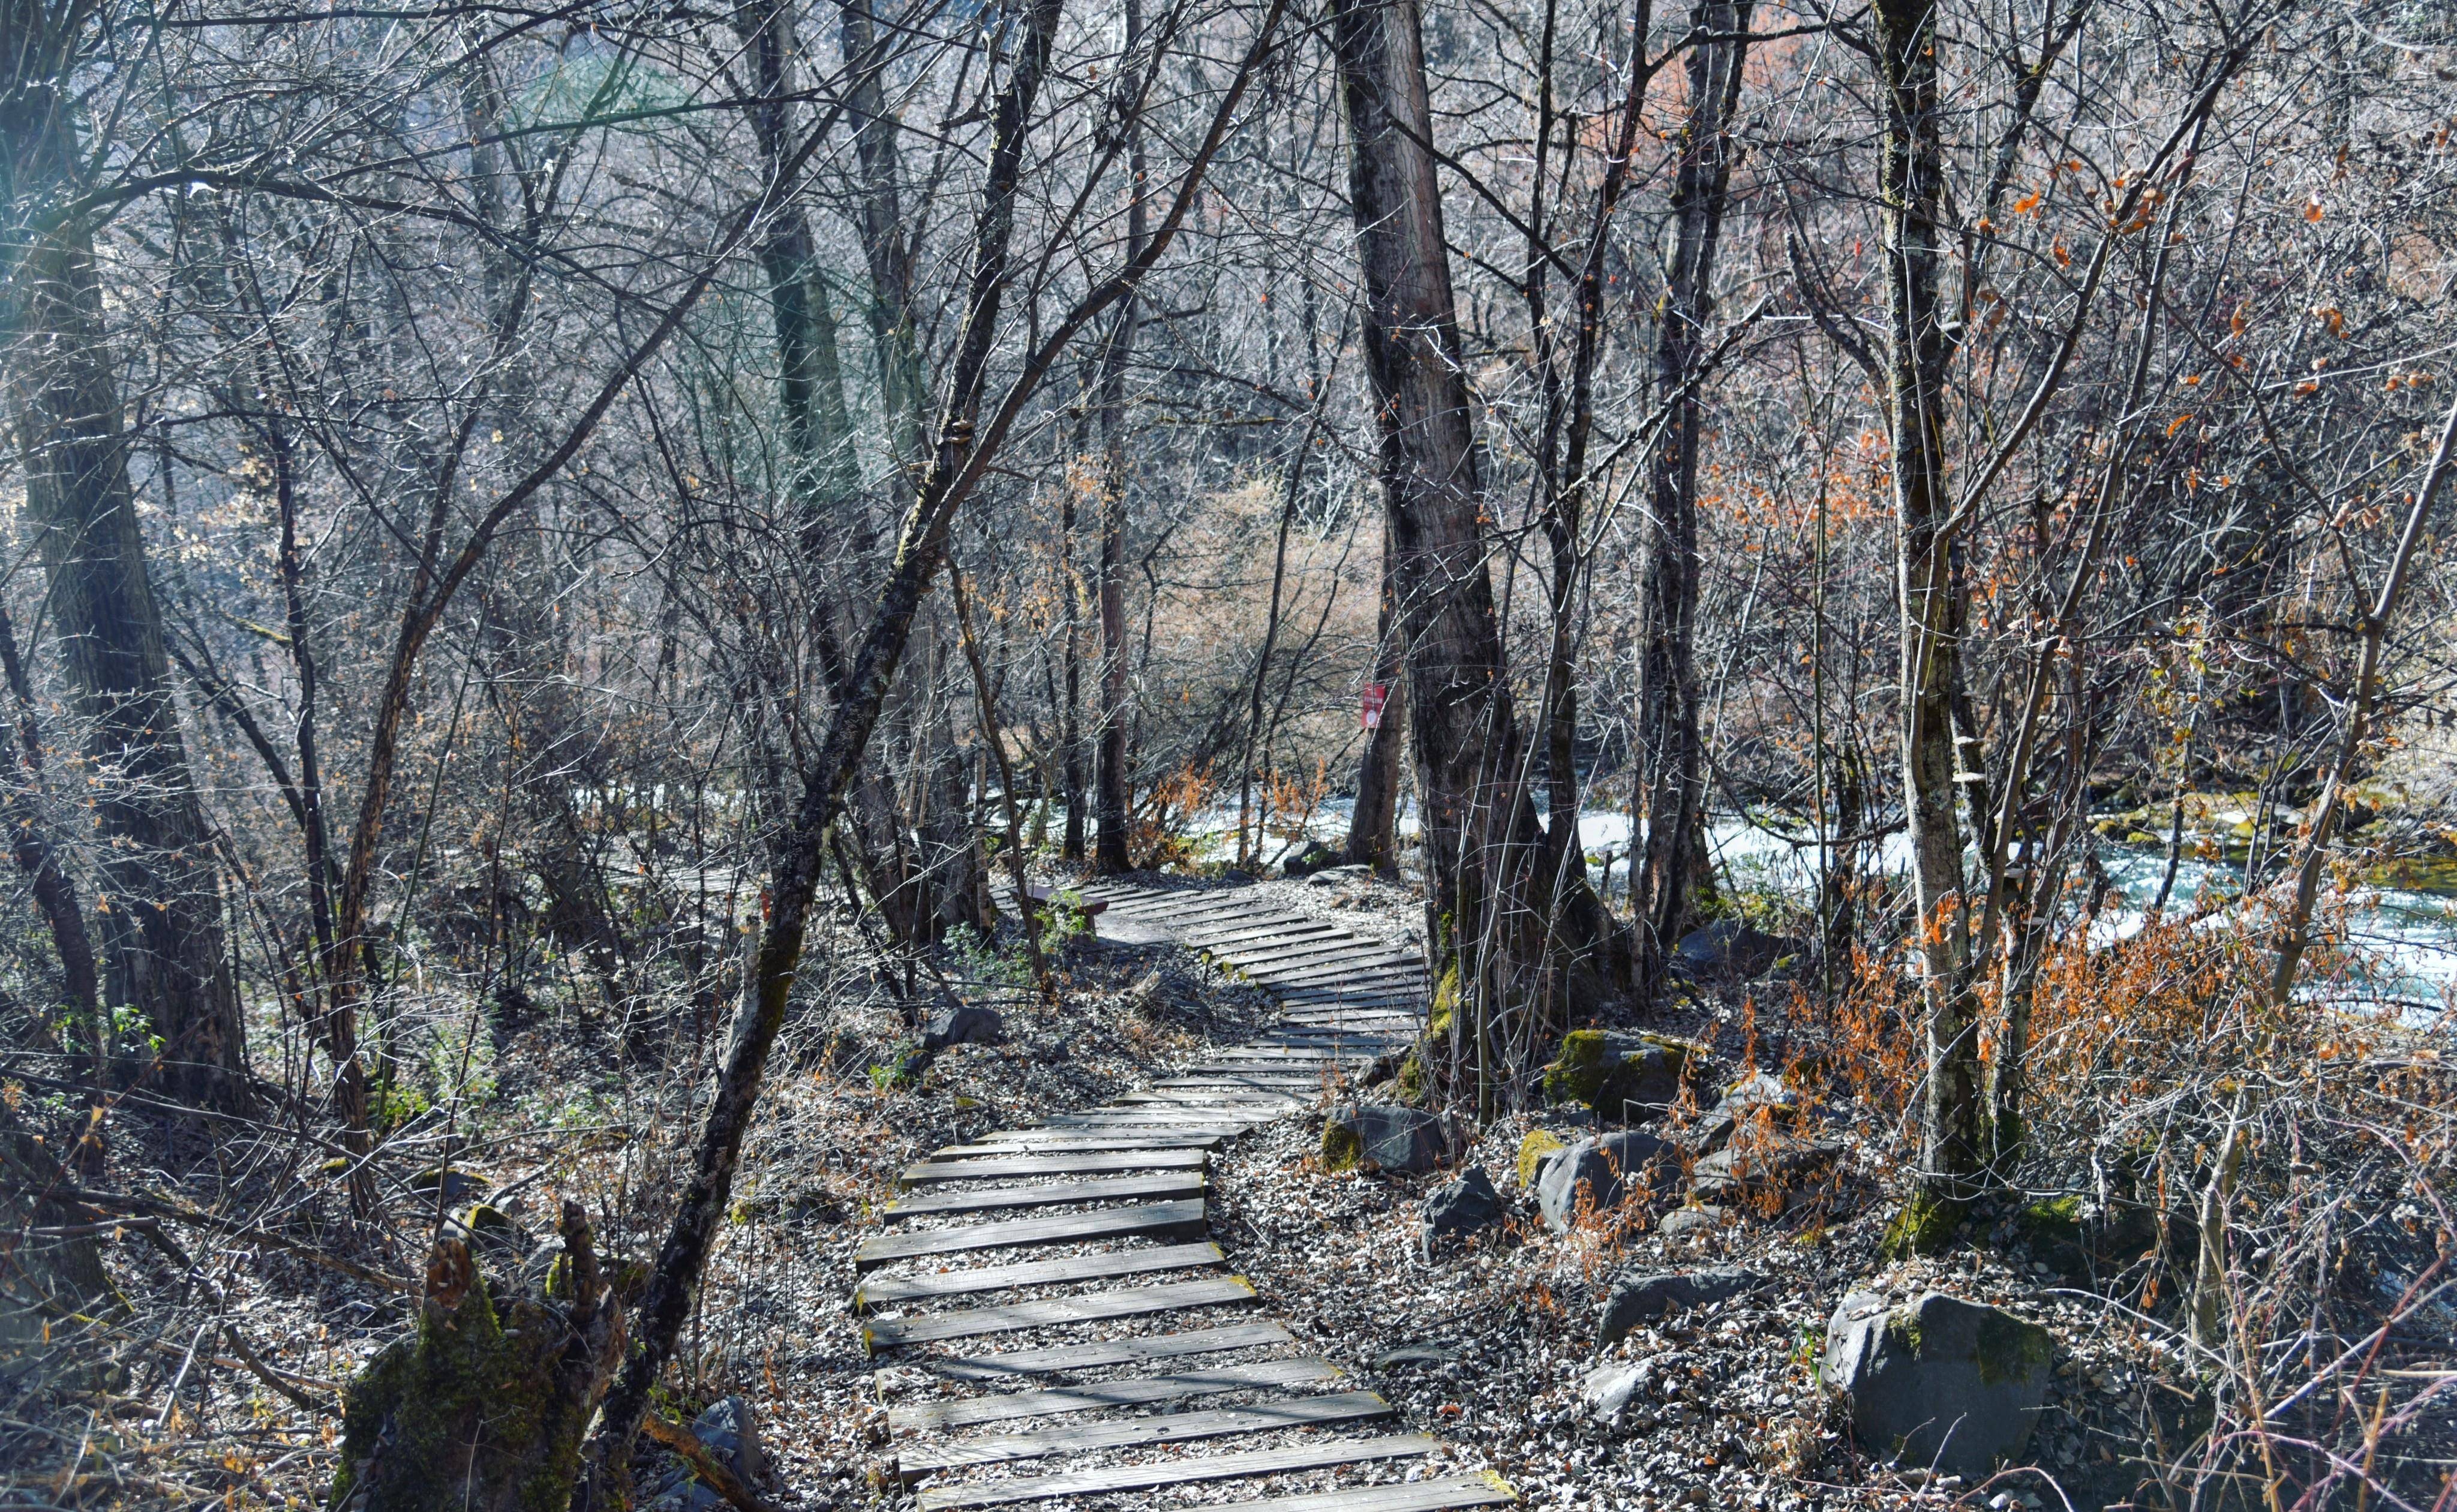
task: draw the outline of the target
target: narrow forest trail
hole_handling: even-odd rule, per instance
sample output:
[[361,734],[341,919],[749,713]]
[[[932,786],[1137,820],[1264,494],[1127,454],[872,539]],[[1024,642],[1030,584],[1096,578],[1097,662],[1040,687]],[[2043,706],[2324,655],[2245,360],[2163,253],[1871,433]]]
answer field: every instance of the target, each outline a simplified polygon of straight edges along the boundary
[[[1304,1107],[1403,1048],[1421,1025],[1427,980],[1418,955],[1271,903],[1250,890],[1171,891],[1125,883],[1084,887],[1101,937],[1125,944],[1182,943],[1238,969],[1280,997],[1285,1012],[1270,1031],[1114,1101],[938,1150],[901,1173],[905,1192],[855,1253],[865,1341],[881,1367],[918,1367],[887,1411],[897,1475],[920,1488],[920,1512],[1103,1498],[1136,1506],[1174,1504],[1173,1490],[1245,1481],[1279,1494],[1227,1502],[1232,1512],[1428,1512],[1512,1503],[1516,1497],[1491,1473],[1420,1475],[1414,1481],[1290,1491],[1288,1478],[1425,1458],[1446,1447],[1435,1438],[1391,1430],[1392,1404],[1302,1345],[1209,1237],[1208,1165],[1222,1143]],[[1028,1346],[981,1354],[982,1340],[1019,1334]]]

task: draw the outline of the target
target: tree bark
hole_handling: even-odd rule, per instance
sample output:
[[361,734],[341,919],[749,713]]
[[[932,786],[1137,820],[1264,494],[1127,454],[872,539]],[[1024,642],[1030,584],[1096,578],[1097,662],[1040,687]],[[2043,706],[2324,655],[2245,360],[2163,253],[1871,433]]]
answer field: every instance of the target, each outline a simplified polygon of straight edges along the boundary
[[[9,244],[26,249],[10,273],[0,328],[8,340],[7,398],[24,469],[27,513],[44,567],[75,710],[91,730],[88,752],[113,774],[97,793],[94,814],[107,844],[101,860],[112,1000],[135,1010],[161,1043],[162,1082],[176,1097],[232,1112],[251,1107],[237,993],[227,967],[219,890],[210,835],[192,777],[127,461],[127,438],[87,222],[76,220],[46,228],[11,226]],[[72,188],[79,155],[66,100],[46,76],[0,77],[0,142],[7,143],[5,198],[12,213]],[[15,38],[7,56],[15,69],[45,69],[46,43],[65,50],[67,38]]]
[[900,124],[887,109],[883,74],[891,52],[886,39],[877,36],[868,0],[840,0],[841,50],[850,77],[847,97],[861,176],[860,222],[872,286],[868,313],[889,428],[890,450],[899,467],[918,469],[924,464],[922,428],[928,401],[913,305],[913,255],[901,206],[901,174],[898,139]]
[[1688,117],[1683,133],[1671,209],[1676,239],[1659,319],[1654,378],[1666,421],[1650,461],[1639,580],[1640,647],[1634,753],[1641,832],[1633,835],[1634,978],[1642,996],[1657,992],[1690,905],[1693,837],[1703,819],[1704,790],[1695,647],[1700,575],[1697,472],[1705,418],[1700,393],[1705,325],[1713,308],[1712,280],[1734,156],[1731,129],[1738,103],[1754,0],[1703,0],[1692,9],[1691,29],[1725,39],[1694,43],[1687,59]]
[[[1098,589],[1100,645],[1100,731],[1096,765],[1098,829],[1094,865],[1104,875],[1130,870],[1129,686],[1125,605],[1125,535],[1131,473],[1125,420],[1126,378],[1138,331],[1141,302],[1131,292],[1120,305],[1104,353],[1101,381],[1101,411],[1105,451]],[[1125,121],[1127,164],[1126,253],[1130,261],[1140,255],[1148,238],[1145,186],[1146,161],[1139,114]],[[1140,0],[1125,0],[1122,75],[1141,66],[1142,18]]]
[[1983,1154],[1975,994],[1966,967],[1970,952],[1951,701],[1961,679],[1959,580],[1953,567],[1952,502],[1944,483],[1943,389],[1947,350],[1939,317],[1942,148],[1934,0],[1877,0],[1873,12],[1884,113],[1879,184],[1888,300],[1888,337],[1882,365],[1893,464],[1901,653],[1901,754],[1922,977],[1927,1075],[1921,1118],[1919,1191],[1897,1233],[1911,1247],[1927,1247],[1951,1229],[1973,1191]]
[[1526,1043],[1562,1003],[1551,907],[1539,863],[1545,840],[1522,772],[1523,736],[1511,696],[1484,537],[1486,502],[1478,472],[1431,135],[1419,17],[1413,0],[1345,0],[1332,15],[1349,135],[1351,197],[1362,272],[1365,354],[1379,432],[1377,472],[1391,534],[1394,608],[1406,655],[1410,726],[1428,872],[1428,932],[1436,981],[1435,1022],[1447,1029],[1455,1065],[1473,1080],[1480,1112],[1492,1111],[1504,1038]]
[[1385,876],[1396,875],[1396,824],[1401,756],[1404,749],[1405,698],[1402,684],[1405,657],[1394,614],[1394,566],[1390,528],[1386,518],[1377,617],[1376,650],[1371,677],[1386,691],[1378,723],[1368,733],[1357,778],[1357,793],[1345,851],[1347,863],[1371,865]]

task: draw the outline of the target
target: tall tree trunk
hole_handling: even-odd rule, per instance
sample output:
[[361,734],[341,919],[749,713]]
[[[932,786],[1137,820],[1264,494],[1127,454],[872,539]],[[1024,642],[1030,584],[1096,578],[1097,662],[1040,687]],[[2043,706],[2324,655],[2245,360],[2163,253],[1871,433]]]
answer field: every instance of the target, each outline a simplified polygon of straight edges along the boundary
[[62,986],[75,1020],[76,1050],[86,1058],[99,1097],[106,1086],[111,1053],[108,1024],[103,1008],[97,960],[76,890],[40,806],[43,774],[43,744],[32,694],[10,616],[0,608],[0,666],[18,715],[14,729],[0,720],[0,746],[9,748],[3,760],[14,770],[0,804],[0,816],[8,824],[12,851],[51,933],[62,970]]
[[1942,164],[1934,0],[1878,0],[1874,11],[1884,114],[1879,183],[1888,302],[1888,338],[1883,361],[1897,517],[1901,659],[1901,753],[1923,985],[1927,1074],[1922,1112],[1919,1189],[1896,1229],[1897,1247],[1925,1248],[1943,1241],[1972,1193],[1983,1156],[1975,992],[1966,966],[1970,953],[1951,702],[1961,679],[1960,612],[1949,495],[1944,482],[1943,389],[1947,350],[1939,320]]
[[1694,661],[1700,573],[1697,473],[1705,413],[1700,395],[1705,324],[1711,313],[1713,274],[1733,162],[1731,129],[1738,104],[1753,0],[1702,0],[1692,10],[1692,30],[1725,39],[1694,43],[1687,59],[1688,113],[1670,208],[1677,231],[1660,317],[1654,378],[1667,419],[1651,458],[1639,584],[1640,660],[1634,751],[1642,832],[1632,837],[1636,984],[1645,996],[1657,991],[1690,902],[1693,839],[1703,821],[1704,794],[1699,687]]
[[[127,443],[88,223],[73,220],[43,229],[12,224],[8,243],[24,251],[9,275],[1,321],[10,416],[24,466],[27,519],[35,535],[76,711],[91,730],[89,753],[114,774],[96,794],[95,818],[106,842],[99,867],[111,901],[105,930],[112,999],[135,1010],[162,1042],[163,1083],[177,1097],[234,1112],[250,1107],[237,993],[225,961],[222,907],[210,836],[191,775],[127,462]],[[78,156],[68,101],[49,76],[0,77],[0,135],[8,181],[0,190],[13,222],[37,202],[72,189]],[[10,71],[49,68],[47,42],[65,53],[70,39],[17,36],[8,46]]]
[[1357,778],[1357,793],[1344,856],[1348,863],[1371,865],[1385,876],[1396,874],[1396,824],[1406,707],[1402,681],[1405,658],[1394,612],[1394,587],[1391,529],[1386,517],[1380,579],[1375,653],[1371,677],[1385,693],[1377,722],[1368,733]]
[[1075,554],[1078,535],[1077,492],[1070,480],[1062,488],[1059,570],[1063,617],[1063,689],[1061,714],[1062,782],[1065,813],[1061,854],[1067,860],[1082,860],[1085,846],[1086,791],[1082,734],[1082,650],[1084,591]]
[[862,181],[859,216],[872,286],[868,312],[889,431],[889,449],[899,467],[919,470],[924,463],[922,427],[928,398],[913,305],[913,255],[901,207],[901,170],[897,139],[900,125],[888,111],[883,74],[892,52],[888,39],[877,36],[868,0],[840,0],[841,49],[850,78],[847,98]]
[[1484,537],[1485,497],[1479,481],[1433,151],[1418,13],[1413,0],[1345,0],[1332,15],[1349,135],[1351,193],[1363,279],[1365,355],[1379,432],[1377,471],[1391,535],[1394,606],[1406,656],[1410,725],[1428,871],[1428,926],[1437,982],[1435,1018],[1448,1029],[1456,1066],[1474,1080],[1480,1113],[1493,1111],[1504,1043],[1528,1043],[1562,999],[1541,862],[1544,839],[1522,772],[1523,737],[1511,696]]
[[[1101,382],[1102,426],[1105,450],[1098,591],[1100,644],[1100,733],[1096,767],[1098,832],[1094,863],[1101,873],[1128,871],[1131,813],[1128,728],[1128,673],[1125,606],[1125,534],[1131,472],[1125,419],[1126,379],[1138,330],[1141,301],[1131,293],[1120,305],[1104,355]],[[1127,258],[1138,258],[1148,238],[1145,188],[1146,160],[1139,116],[1127,120]],[[1141,66],[1142,18],[1140,0],[1125,0],[1122,78]]]

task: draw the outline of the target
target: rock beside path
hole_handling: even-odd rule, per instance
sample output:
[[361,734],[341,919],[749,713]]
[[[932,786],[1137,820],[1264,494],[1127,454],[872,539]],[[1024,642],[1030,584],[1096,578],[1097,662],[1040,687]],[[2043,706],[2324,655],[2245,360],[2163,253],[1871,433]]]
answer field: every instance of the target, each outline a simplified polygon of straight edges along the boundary
[[1872,1293],[1847,1295],[1829,1321],[1821,1379],[1848,1398],[1854,1430],[1869,1451],[1975,1481],[2019,1455],[2030,1438],[2049,1385],[2054,1349],[2047,1329],[1997,1309],[1931,1292],[1898,1309]]
[[1637,1268],[1625,1271],[1614,1277],[1601,1311],[1597,1333],[1599,1344],[1616,1343],[1641,1325],[1657,1321],[1672,1310],[1701,1307],[1740,1295],[1757,1286],[1763,1278],[1741,1267],[1720,1266],[1683,1272]]
[[959,1044],[996,1044],[1003,1037],[1002,1018],[995,1009],[960,1003],[935,1011],[925,1024],[921,1046],[923,1052],[932,1055]]
[[1461,1177],[1437,1191],[1424,1202],[1422,1238],[1428,1253],[1438,1240],[1471,1234],[1490,1227],[1502,1217],[1505,1204],[1482,1166],[1470,1166]]
[[1693,1190],[1700,1202],[1729,1207],[1747,1200],[1786,1197],[1836,1163],[1843,1151],[1841,1145],[1782,1128],[1743,1126],[1725,1147],[1698,1160],[1692,1170]]
[[[730,1396],[710,1406],[691,1422],[690,1431],[719,1463],[746,1485],[755,1484],[764,1459],[751,1405],[740,1396]],[[712,1512],[730,1505],[716,1491],[703,1484],[678,1458],[645,1499],[649,1512]]]
[[1457,1132],[1446,1120],[1418,1109],[1390,1105],[1357,1104],[1335,1112],[1324,1127],[1321,1154],[1325,1169],[1335,1171],[1361,1170],[1406,1173],[1429,1172],[1456,1154],[1460,1144]]
[[1701,1083],[1711,1073],[1711,1063],[1705,1046],[1671,1036],[1582,1028],[1565,1035],[1559,1058],[1544,1069],[1543,1091],[1550,1102],[1581,1104],[1608,1120],[1637,1121],[1660,1115],[1680,1100],[1684,1087]]
[[1694,976],[1753,979],[1766,974],[1784,961],[1806,953],[1806,942],[1792,938],[1768,934],[1738,922],[1724,919],[1684,935],[1676,946],[1674,964]]
[[1598,1212],[1615,1206],[1641,1184],[1650,1184],[1659,1168],[1668,1168],[1678,1157],[1678,1148],[1649,1132],[1632,1130],[1577,1141],[1547,1159],[1538,1179],[1538,1203],[1548,1228],[1566,1232],[1583,1207]]

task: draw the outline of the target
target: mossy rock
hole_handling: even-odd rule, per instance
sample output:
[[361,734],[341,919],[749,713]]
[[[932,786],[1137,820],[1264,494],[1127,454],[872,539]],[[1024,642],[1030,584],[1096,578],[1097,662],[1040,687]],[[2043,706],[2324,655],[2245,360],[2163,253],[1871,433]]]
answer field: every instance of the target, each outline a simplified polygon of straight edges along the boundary
[[1363,1162],[1364,1145],[1361,1137],[1354,1128],[1334,1119],[1326,1123],[1321,1139],[1321,1164],[1326,1170],[1333,1172],[1350,1172],[1358,1170]]
[[1545,1129],[1537,1129],[1528,1133],[1519,1144],[1516,1161],[1516,1171],[1521,1190],[1534,1190],[1541,1164],[1552,1153],[1568,1148],[1568,1141],[1559,1134]]
[[1945,1249],[1959,1231],[1967,1212],[1966,1206],[1921,1191],[1914,1191],[1886,1229],[1880,1243],[1880,1255],[1890,1260],[1938,1253]]
[[1701,1079],[1708,1060],[1704,1046],[1692,1042],[1652,1033],[1630,1034],[1599,1029],[1580,1029],[1565,1035],[1559,1056],[1545,1069],[1542,1086],[1548,1102],[1580,1104],[1608,1118],[1621,1119],[1637,1111],[1645,1117],[1677,1103],[1683,1086]]

